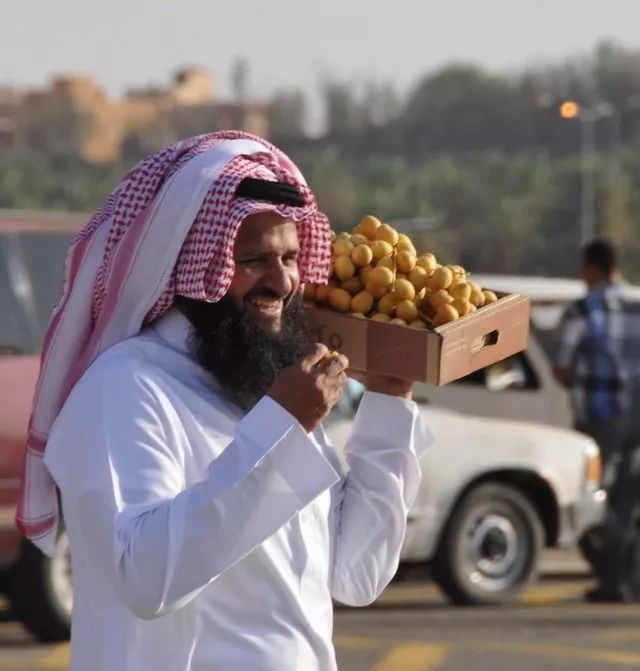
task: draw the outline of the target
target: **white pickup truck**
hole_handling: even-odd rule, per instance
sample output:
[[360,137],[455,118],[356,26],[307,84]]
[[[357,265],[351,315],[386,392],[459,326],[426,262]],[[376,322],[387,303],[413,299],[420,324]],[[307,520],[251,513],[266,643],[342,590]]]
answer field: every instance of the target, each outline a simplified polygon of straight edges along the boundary
[[[456,604],[493,604],[514,601],[535,577],[541,548],[573,546],[582,532],[602,519],[606,496],[600,485],[600,460],[598,448],[590,438],[571,430],[530,422],[476,417],[425,403],[418,398],[419,407],[436,441],[422,459],[423,478],[419,492],[409,514],[407,532],[401,556],[402,562],[425,565],[432,570],[432,576],[450,599]],[[348,390],[328,421],[327,432],[340,452],[348,436],[351,422],[362,391],[359,385],[350,381]]]

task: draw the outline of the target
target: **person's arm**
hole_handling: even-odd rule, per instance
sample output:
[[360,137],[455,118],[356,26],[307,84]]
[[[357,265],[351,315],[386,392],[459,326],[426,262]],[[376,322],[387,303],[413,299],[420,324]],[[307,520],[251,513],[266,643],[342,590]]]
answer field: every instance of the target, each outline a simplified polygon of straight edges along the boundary
[[331,593],[336,600],[354,606],[366,605],[377,598],[396,572],[406,528],[407,513],[417,493],[421,475],[419,460],[421,454],[432,442],[432,436],[423,424],[417,405],[406,397],[410,395],[411,385],[396,383],[389,387],[370,379],[356,416],[345,454],[349,470],[344,480],[333,488],[333,513],[331,521],[332,550]]
[[338,475],[297,420],[272,399],[265,396],[237,426],[233,442],[210,465],[206,479],[194,485],[185,486],[185,460],[189,458],[189,446],[171,407],[153,385],[139,375],[130,376],[126,385],[120,381],[126,371],[114,370],[98,385],[91,386],[91,397],[81,386],[73,395],[51,439],[65,448],[48,464],[61,489],[64,509],[72,510],[76,535],[81,534],[85,562],[96,567],[97,576],[111,583],[134,614],[145,619],[155,618],[190,601],[196,593],[276,531],[318,495],[338,480]]
[[555,334],[557,352],[553,368],[553,373],[556,379],[564,386],[568,387],[571,383],[571,368],[576,355],[577,350],[582,340],[584,334],[585,324],[584,316],[576,303],[568,308],[564,313]]

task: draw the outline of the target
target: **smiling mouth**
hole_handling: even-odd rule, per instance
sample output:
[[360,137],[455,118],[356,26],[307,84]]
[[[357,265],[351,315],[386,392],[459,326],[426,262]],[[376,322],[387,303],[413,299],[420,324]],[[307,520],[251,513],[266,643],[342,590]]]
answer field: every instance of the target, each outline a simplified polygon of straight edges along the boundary
[[246,303],[250,311],[257,316],[266,319],[277,319],[282,315],[283,309],[283,301],[280,299],[262,297],[255,297],[247,300]]

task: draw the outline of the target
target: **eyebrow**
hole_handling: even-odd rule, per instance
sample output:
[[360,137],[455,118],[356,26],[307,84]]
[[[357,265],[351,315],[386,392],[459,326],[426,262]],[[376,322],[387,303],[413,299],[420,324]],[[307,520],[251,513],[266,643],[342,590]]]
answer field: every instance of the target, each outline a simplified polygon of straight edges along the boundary
[[300,253],[300,247],[292,247],[285,250],[281,253],[276,254],[275,252],[266,250],[254,249],[239,250],[238,257],[240,259],[247,257],[264,258],[275,255],[279,256],[296,255]]

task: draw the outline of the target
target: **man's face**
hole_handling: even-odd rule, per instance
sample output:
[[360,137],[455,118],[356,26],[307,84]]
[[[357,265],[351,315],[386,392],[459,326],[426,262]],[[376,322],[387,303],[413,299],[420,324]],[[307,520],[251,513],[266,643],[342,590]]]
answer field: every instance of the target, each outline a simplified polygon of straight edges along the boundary
[[306,326],[306,313],[299,289],[300,285],[297,261],[299,248],[295,223],[271,213],[252,215],[244,221],[237,236],[234,252],[236,270],[228,292],[220,301],[211,303],[177,296],[176,303],[193,325],[192,347],[199,364],[214,375],[232,401],[245,410],[249,410],[267,392],[279,371],[299,360],[309,343]]
[[266,331],[276,333],[281,332],[284,309],[299,290],[300,286],[298,263],[299,246],[296,225],[293,221],[287,220],[272,212],[253,214],[242,223],[238,232],[234,247],[235,273],[227,295],[236,302],[238,308],[242,310]]

